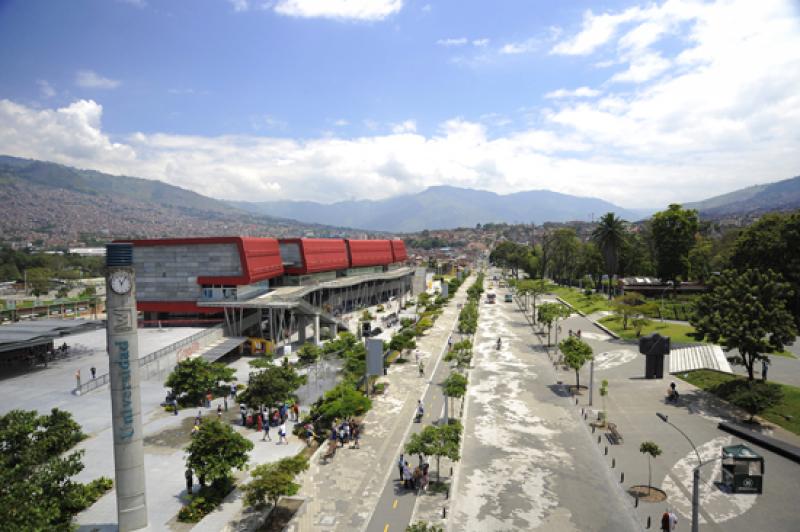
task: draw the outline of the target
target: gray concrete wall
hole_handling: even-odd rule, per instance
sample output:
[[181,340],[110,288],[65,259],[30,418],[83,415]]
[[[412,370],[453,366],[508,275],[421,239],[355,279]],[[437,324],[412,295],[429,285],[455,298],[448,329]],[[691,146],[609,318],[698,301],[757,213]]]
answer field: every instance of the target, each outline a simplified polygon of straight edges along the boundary
[[235,276],[242,275],[242,268],[236,244],[229,244],[216,244],[134,247],[133,259],[136,275],[137,297],[138,301],[198,300],[201,295],[201,287],[196,283],[197,276]]

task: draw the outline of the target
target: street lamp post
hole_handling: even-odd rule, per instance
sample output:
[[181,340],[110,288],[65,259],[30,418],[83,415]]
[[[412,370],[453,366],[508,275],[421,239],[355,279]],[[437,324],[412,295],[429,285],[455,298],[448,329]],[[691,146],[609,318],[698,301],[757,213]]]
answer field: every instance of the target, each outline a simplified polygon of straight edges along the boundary
[[689,442],[696,454],[698,465],[693,468],[692,510],[692,532],[699,532],[699,492],[700,468],[706,464],[716,461],[712,460],[703,463],[696,447],[690,438],[678,427],[668,420],[668,416],[660,413],[656,413],[657,417],[677,430]]

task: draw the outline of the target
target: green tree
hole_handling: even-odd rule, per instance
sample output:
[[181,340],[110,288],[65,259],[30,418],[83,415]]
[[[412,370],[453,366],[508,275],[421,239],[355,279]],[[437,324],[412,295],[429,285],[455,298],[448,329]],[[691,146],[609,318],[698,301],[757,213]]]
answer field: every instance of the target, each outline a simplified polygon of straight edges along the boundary
[[67,298],[69,295],[69,287],[67,286],[63,286],[63,285],[58,288],[57,295],[58,298]]
[[453,461],[460,460],[459,449],[462,426],[457,420],[451,420],[449,424],[440,426],[426,426],[421,432],[412,434],[405,448],[406,453],[413,455],[416,454],[435,457],[437,464],[437,481],[440,481],[440,458],[445,457]]
[[643,328],[651,324],[653,322],[644,315],[638,314],[631,319],[631,323],[634,329],[637,338],[641,336]]
[[689,278],[697,281],[704,284],[711,275],[712,269],[712,260],[713,246],[710,240],[701,236],[697,236],[694,247],[690,251],[688,255],[689,271]]
[[641,308],[647,303],[643,295],[636,292],[626,292],[625,294],[615,297],[613,301],[613,307],[615,312],[621,317],[623,328],[626,331],[629,319],[638,314],[642,315]]
[[210,363],[201,357],[194,357],[179,362],[167,378],[165,386],[172,389],[184,404],[193,405],[198,404],[206,394],[217,390],[220,382],[230,382],[235,380],[235,370],[220,363]]
[[97,481],[84,485],[71,479],[83,470],[84,466],[82,462],[83,450],[68,452],[85,437],[70,413],[53,408],[49,414],[40,415],[35,411],[12,410],[0,417],[0,519],[2,530],[47,530],[70,531],[72,517],[94,501],[90,489]]
[[644,454],[648,455],[648,496],[652,490],[651,483],[652,485],[651,466],[651,459],[655,458],[662,454],[662,451],[657,444],[651,441],[646,441],[641,443],[639,451]]
[[256,409],[266,404],[270,410],[277,404],[294,399],[296,390],[306,382],[306,376],[298,374],[296,370],[285,360],[280,364],[273,364],[258,372],[250,374],[247,387],[241,395],[241,399],[249,406]]
[[323,399],[315,409],[314,415],[316,415],[318,423],[326,429],[330,427],[330,423],[334,420],[339,419],[347,419],[356,416],[360,416],[367,412],[372,406],[371,400],[349,382],[344,382],[339,384],[324,394]]
[[552,328],[556,326],[559,319],[569,317],[571,311],[566,307],[559,303],[555,303],[545,302],[540,305],[538,311],[538,321],[548,327],[548,346],[551,345],[550,337]]
[[729,269],[710,281],[711,290],[700,297],[696,303],[696,310],[689,320],[696,330],[695,336],[699,339],[707,338],[711,342],[722,344],[727,352],[737,348],[740,355],[729,358],[732,362],[745,365],[750,382],[754,380],[754,366],[757,361],[768,358],[767,354],[782,351],[784,347],[793,343],[797,333],[793,317],[787,307],[787,300],[793,296],[788,283],[783,283],[780,275],[769,269],[766,273],[753,269],[741,273]]
[[[605,266],[605,271],[608,276],[610,284],[619,267],[619,257],[625,236],[625,230],[624,221],[619,218],[612,212],[608,212],[600,218],[598,225],[592,233],[592,240],[598,247],[602,254]],[[609,299],[611,299],[613,290],[609,290]]]
[[312,342],[307,342],[298,349],[297,354],[299,363],[303,365],[310,365],[315,363],[321,357],[322,349]]
[[564,361],[566,365],[574,370],[576,374],[576,388],[580,389],[579,372],[584,364],[593,358],[593,352],[591,346],[574,336],[572,336],[562,341],[559,346],[564,356]]
[[223,423],[216,419],[209,419],[202,423],[198,432],[193,435],[190,443],[186,450],[187,454],[186,463],[203,482],[210,481],[214,484],[220,484],[230,479],[232,469],[244,470],[247,464],[249,451],[253,449],[254,445],[251,441],[241,435],[229,425]]
[[445,356],[444,360],[448,362],[456,361],[457,367],[460,368],[468,367],[471,362],[472,356],[472,343],[468,340],[463,340],[463,341],[455,343],[450,351]]
[[749,421],[752,422],[755,415],[760,414],[767,409],[780,403],[783,399],[783,392],[781,388],[778,384],[755,381],[749,382],[743,386],[739,383],[735,391],[729,398],[730,402],[746,411],[750,416]]
[[417,523],[410,524],[406,527],[405,532],[444,532],[444,528],[438,525],[430,524],[424,521],[418,521]]
[[302,455],[296,456],[282,459],[277,462],[258,465],[251,472],[252,481],[243,486],[245,497],[245,503],[250,506],[255,506],[264,502],[268,502],[272,505],[271,513],[281,496],[293,496],[300,490],[300,484],[295,482],[295,476],[308,469],[309,465],[306,457]]
[[[446,380],[442,382],[442,390],[444,396],[452,398],[462,398],[466,392],[468,381],[466,376],[458,373],[451,373]],[[451,401],[451,408],[454,410],[453,401]]]
[[800,211],[789,214],[767,214],[742,232],[736,240],[732,250],[730,260],[732,267],[741,272],[750,269],[758,269],[762,271],[772,270],[781,275],[791,286],[793,297],[788,299],[789,307],[795,318],[796,325],[800,328],[800,255],[797,251],[800,247]]
[[537,311],[536,302],[538,297],[547,292],[549,285],[544,279],[526,279],[519,282],[516,290],[517,296],[523,296],[525,308],[527,309],[530,303],[532,307],[532,318],[535,323],[537,317]]
[[45,268],[32,268],[27,271],[27,282],[32,294],[37,297],[45,295],[49,292],[50,280],[53,276],[52,270]]
[[657,275],[664,281],[671,280],[677,286],[678,278],[686,278],[689,270],[689,253],[695,243],[695,238],[699,228],[699,222],[697,210],[683,209],[679,204],[671,204],[667,210],[656,213],[653,217],[651,224],[656,256]]
[[578,239],[574,229],[570,228],[559,228],[554,231],[551,237],[548,272],[557,282],[571,284],[575,276],[576,268],[578,261],[580,246],[580,240]]

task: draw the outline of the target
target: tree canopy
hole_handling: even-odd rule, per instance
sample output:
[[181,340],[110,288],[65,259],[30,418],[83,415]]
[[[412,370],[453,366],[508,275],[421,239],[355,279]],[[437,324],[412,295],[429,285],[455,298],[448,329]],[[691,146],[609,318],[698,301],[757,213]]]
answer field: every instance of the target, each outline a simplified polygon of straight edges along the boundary
[[[602,216],[599,221],[598,225],[592,233],[592,239],[599,249],[602,255],[605,267],[605,271],[610,281],[618,271],[619,267],[619,258],[625,237],[625,232],[624,221],[617,217],[612,211]],[[609,291],[609,300],[611,297],[611,291]]]
[[13,410],[0,417],[0,521],[2,530],[70,530],[72,517],[94,501],[88,489],[95,481],[88,486],[71,480],[85,468],[82,462],[83,451],[68,451],[85,437],[79,426],[68,412],[54,409],[49,414],[40,415],[35,411]]
[[579,375],[580,370],[586,362],[593,358],[593,352],[591,346],[581,340],[575,336],[571,336],[559,343],[560,348],[564,356],[564,361],[566,365],[574,370],[576,375],[576,386],[580,388]]
[[241,395],[241,399],[251,407],[258,408],[262,405],[266,405],[271,408],[277,404],[294,399],[294,393],[300,386],[306,382],[306,376],[298,374],[296,370],[285,360],[280,364],[272,364],[259,371],[250,374],[247,387]]
[[187,449],[186,465],[192,469],[195,474],[207,481],[218,482],[226,480],[230,477],[232,468],[243,470],[247,464],[249,452],[254,446],[253,442],[242,436],[228,424],[223,423],[216,419],[207,419],[200,426],[199,431],[192,435],[192,439]]
[[252,480],[243,487],[245,495],[245,503],[252,507],[267,500],[274,508],[281,496],[289,496],[294,495],[300,490],[300,485],[294,481],[298,474],[308,469],[309,465],[306,457],[301,454],[292,457],[284,458],[276,462],[258,465],[251,472]]
[[462,425],[456,420],[451,420],[449,424],[438,426],[426,426],[421,432],[412,434],[405,448],[406,453],[411,454],[418,454],[435,457],[437,461],[437,479],[439,478],[440,460],[442,457],[446,457],[452,461],[458,461],[460,458],[459,451],[460,439],[462,431]]
[[788,283],[782,282],[782,277],[771,270],[763,271],[749,269],[742,273],[728,269],[720,275],[712,278],[710,284],[711,290],[700,297],[696,303],[696,311],[690,320],[696,331],[695,336],[699,339],[707,338],[711,342],[722,344],[727,352],[737,348],[741,356],[730,357],[733,362],[743,364],[748,372],[749,380],[754,380],[754,366],[757,360],[768,358],[768,353],[783,351],[784,347],[793,343],[797,333],[793,316],[787,307],[787,301],[793,295]]
[[200,356],[186,359],[178,363],[166,380],[165,386],[171,388],[176,395],[180,397],[183,402],[193,405],[203,398],[207,392],[217,390],[221,382],[230,382],[235,380],[235,370],[220,363],[210,363]]
[[656,255],[657,274],[664,280],[676,281],[680,278],[686,279],[689,272],[689,253],[695,243],[695,238],[699,228],[699,220],[697,210],[683,209],[679,204],[670,204],[667,210],[656,213],[652,219],[651,226]]

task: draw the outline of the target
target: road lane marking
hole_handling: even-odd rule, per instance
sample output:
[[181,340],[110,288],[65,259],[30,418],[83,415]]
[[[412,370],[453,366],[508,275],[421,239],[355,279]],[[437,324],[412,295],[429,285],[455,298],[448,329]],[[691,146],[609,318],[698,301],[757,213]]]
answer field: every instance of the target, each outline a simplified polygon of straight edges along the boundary
[[385,532],[387,532],[389,529],[389,524],[385,524],[384,531]]
[[395,509],[396,509],[398,504],[398,500],[396,499],[395,499],[392,505],[392,508]]

